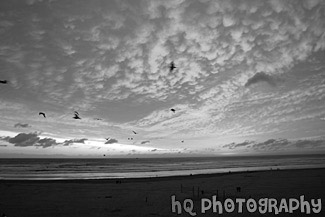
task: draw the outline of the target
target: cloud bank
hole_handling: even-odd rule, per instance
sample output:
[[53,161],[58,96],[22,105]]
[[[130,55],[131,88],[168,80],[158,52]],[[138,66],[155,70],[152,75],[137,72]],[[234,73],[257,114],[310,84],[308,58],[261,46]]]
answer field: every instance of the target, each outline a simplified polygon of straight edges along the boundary
[[304,151],[321,150],[325,150],[325,140],[323,139],[317,139],[313,140],[307,139],[294,140],[282,139],[270,139],[263,142],[249,141],[248,141],[241,143],[234,143],[228,144],[223,146],[223,148],[229,149],[235,151],[243,151],[253,153],[259,152],[266,153],[275,153],[273,152],[281,153],[285,153],[289,151],[294,151],[302,153]]
[[73,143],[83,143],[88,139],[82,139],[66,140],[63,142],[58,142],[54,139],[50,138],[41,138],[39,137],[40,133],[35,132],[33,133],[20,133],[13,137],[1,137],[0,140],[6,141],[12,144],[17,147],[27,147],[32,146],[46,148],[61,145],[66,146],[73,145]]

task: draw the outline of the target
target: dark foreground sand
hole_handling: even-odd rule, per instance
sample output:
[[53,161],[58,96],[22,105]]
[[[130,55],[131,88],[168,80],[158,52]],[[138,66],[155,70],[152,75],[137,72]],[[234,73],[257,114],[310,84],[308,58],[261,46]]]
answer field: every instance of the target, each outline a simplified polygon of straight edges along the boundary
[[[221,201],[230,197],[234,202],[236,198],[253,199],[257,201],[261,198],[276,198],[280,202],[280,198],[295,198],[300,199],[301,194],[305,196],[305,201],[320,198],[322,203],[321,212],[315,215],[312,210],[310,215],[302,214],[300,208],[291,214],[282,212],[276,216],[325,216],[325,169],[310,169],[308,170],[290,170],[253,172],[175,177],[143,179],[123,179],[120,184],[113,180],[89,180],[51,181],[0,181],[0,214],[4,213],[9,217],[44,217],[65,216],[69,217],[80,216],[94,217],[101,216],[192,216],[182,210],[182,214],[178,215],[172,212],[172,203],[171,196],[175,195],[176,199],[182,204],[185,199],[192,199],[193,203],[192,213],[196,212],[197,216],[275,216],[274,211],[261,215],[259,211],[249,214],[244,203],[243,213],[238,213],[237,204],[234,212],[221,214],[213,213],[212,209],[203,214],[201,208],[202,198],[212,199],[213,194]],[[237,193],[237,187],[242,188]]]

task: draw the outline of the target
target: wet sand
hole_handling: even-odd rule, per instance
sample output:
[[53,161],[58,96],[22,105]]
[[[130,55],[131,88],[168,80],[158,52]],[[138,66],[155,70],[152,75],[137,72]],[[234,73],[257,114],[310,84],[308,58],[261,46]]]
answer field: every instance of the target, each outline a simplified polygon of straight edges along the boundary
[[[261,198],[276,198],[279,202],[281,198],[294,198],[299,199],[302,194],[306,200],[321,198],[322,205],[321,212],[317,214],[312,213],[308,215],[300,212],[300,209],[292,213],[282,212],[276,216],[325,216],[325,169],[305,169],[303,170],[280,170],[218,174],[199,175],[176,177],[146,178],[136,179],[104,180],[71,180],[49,181],[20,181],[0,180],[0,214],[5,213],[7,217],[32,217],[39,216],[45,217],[62,216],[70,217],[79,216],[84,217],[111,216],[115,217],[122,216],[192,216],[182,208],[182,214],[172,213],[172,195],[182,206],[185,199],[191,199],[193,203],[193,211],[198,216],[275,216],[274,212],[261,215],[259,210],[251,214],[243,207],[243,213],[239,213],[237,208],[231,213],[225,212],[221,215],[211,209],[203,214],[201,208],[203,198],[211,200],[214,195],[222,202],[226,199],[242,198],[246,200],[251,198],[257,201]],[[179,206],[175,205],[176,212]]]

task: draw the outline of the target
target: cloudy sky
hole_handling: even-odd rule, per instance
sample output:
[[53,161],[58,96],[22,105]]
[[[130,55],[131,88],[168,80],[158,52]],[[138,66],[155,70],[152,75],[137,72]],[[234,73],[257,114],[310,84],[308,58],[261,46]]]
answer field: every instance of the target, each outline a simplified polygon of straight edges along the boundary
[[[0,5],[0,80],[9,82],[0,84],[0,156],[29,155],[53,156],[57,155],[80,156],[99,156],[149,154],[162,155],[211,154],[215,155],[277,153],[325,153],[325,2],[321,0],[173,0],[71,0],[67,1],[49,0],[1,0]],[[171,71],[169,67],[172,60],[177,68]],[[81,119],[73,119],[74,111],[78,112]],[[39,112],[47,114],[45,119]]]

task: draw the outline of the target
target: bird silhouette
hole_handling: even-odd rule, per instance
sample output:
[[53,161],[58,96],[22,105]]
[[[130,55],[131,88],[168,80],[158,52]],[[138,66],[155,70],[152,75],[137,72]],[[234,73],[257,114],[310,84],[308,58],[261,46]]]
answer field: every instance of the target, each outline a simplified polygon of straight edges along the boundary
[[137,132],[133,131],[131,131],[135,134],[137,134]]
[[0,80],[0,83],[3,84],[7,84],[9,82],[6,80]]
[[169,68],[171,73],[175,68],[177,68],[174,63],[173,61],[171,62]]
[[39,112],[39,115],[42,115],[45,119],[46,117],[46,116],[44,112]]
[[77,119],[81,119],[78,112],[76,111],[75,110],[74,117],[72,118]]
[[183,143],[184,143],[184,140],[180,141]]
[[172,108],[173,109],[169,109],[174,113],[176,112],[176,110]]
[[75,114],[73,118],[76,119],[82,119],[77,115]]

